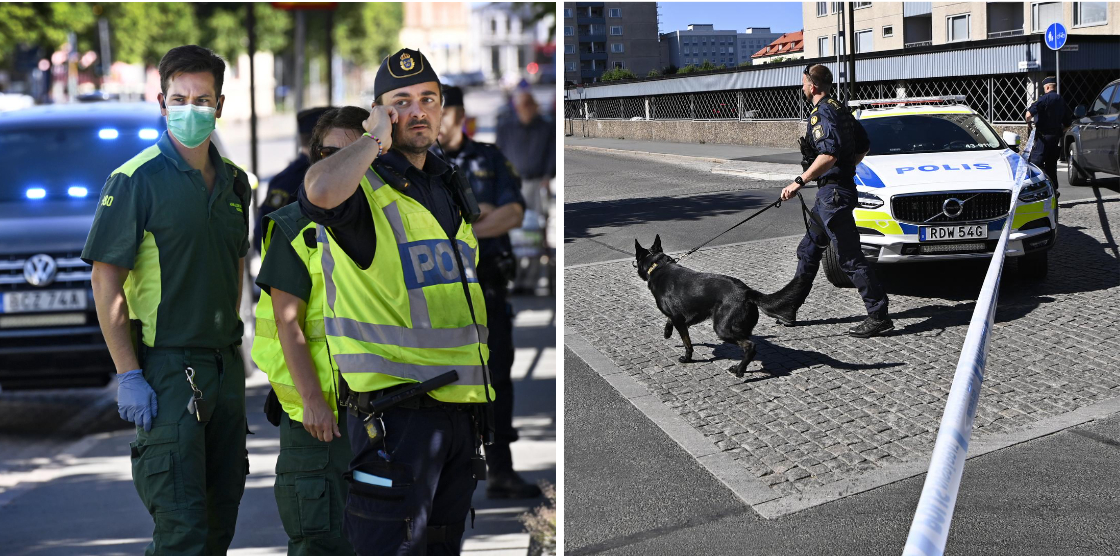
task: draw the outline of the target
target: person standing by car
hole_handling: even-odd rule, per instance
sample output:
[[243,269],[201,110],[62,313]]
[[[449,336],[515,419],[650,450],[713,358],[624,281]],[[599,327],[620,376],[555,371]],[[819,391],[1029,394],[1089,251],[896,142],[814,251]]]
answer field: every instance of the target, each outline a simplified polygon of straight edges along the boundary
[[1055,197],[1059,197],[1058,190],[1057,162],[1060,154],[1060,144],[1063,131],[1069,126],[1073,118],[1065,103],[1056,91],[1056,77],[1048,77],[1043,80],[1044,94],[1028,107],[1024,117],[1028,123],[1035,123],[1036,137],[1028,162],[1041,167],[1054,188]]
[[[251,354],[258,367],[268,375],[272,388],[266,408],[269,421],[280,427],[280,450],[276,465],[275,497],[283,526],[289,537],[289,555],[329,554],[338,555],[354,554],[342,528],[348,484],[343,477],[352,457],[345,416],[340,411],[340,378],[325,342],[324,313],[325,291],[321,254],[316,225],[302,213],[297,202],[272,212],[263,219],[262,266],[256,281],[263,291],[256,310],[256,336]],[[360,139],[370,112],[356,106],[326,109],[308,138],[309,162],[313,164]]]
[[798,264],[796,275],[808,280],[795,303],[781,313],[764,312],[786,327],[796,323],[796,312],[807,296],[825,250],[830,243],[834,241],[841,267],[856,287],[864,301],[868,316],[864,321],[849,330],[849,335],[867,339],[893,329],[893,323],[887,314],[888,299],[871,266],[863,256],[853,214],[858,201],[854,177],[856,167],[870,149],[870,143],[863,127],[840,102],[829,96],[832,85],[832,74],[825,65],[808,65],[803,72],[803,95],[813,104],[806,130],[806,139],[815,153],[810,166],[781,192],[781,200],[788,200],[809,181],[816,180],[819,187],[813,211],[824,227],[811,226],[797,248]]
[[246,172],[221,156],[209,139],[225,102],[221,91],[226,64],[218,55],[198,45],[171,48],[158,64],[162,92],[157,95],[168,129],[157,142],[108,176],[81,258],[92,265],[92,284],[98,319],[117,371],[119,415],[137,425],[136,440],[131,445],[133,480],[141,499],[154,520],[155,532],[145,554],[225,554],[232,539],[248,468],[246,447],[245,374],[239,348],[244,327],[238,314],[248,235],[249,185]]
[[450,162],[454,163],[468,178],[481,209],[481,218],[473,224],[474,233],[479,239],[478,279],[484,292],[488,320],[490,361],[489,366],[497,396],[495,403],[495,442],[486,448],[488,469],[487,494],[489,498],[534,498],[542,494],[538,486],[527,483],[514,471],[510,446],[519,436],[513,426],[513,385],[511,373],[514,358],[512,308],[507,299],[508,284],[515,274],[517,261],[512,252],[512,245],[507,232],[521,226],[525,203],[521,190],[521,181],[512,165],[495,145],[477,142],[466,136],[461,128],[466,117],[462,88],[447,85],[443,89],[445,99],[444,112],[439,138]]

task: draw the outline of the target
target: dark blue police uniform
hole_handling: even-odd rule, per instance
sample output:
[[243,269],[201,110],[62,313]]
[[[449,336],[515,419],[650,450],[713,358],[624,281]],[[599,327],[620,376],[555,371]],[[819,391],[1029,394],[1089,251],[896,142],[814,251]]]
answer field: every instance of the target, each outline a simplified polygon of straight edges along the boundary
[[[483,289],[488,323],[489,368],[496,396],[493,406],[495,421],[494,443],[486,449],[487,463],[491,473],[513,471],[510,443],[517,440],[518,435],[512,424],[513,412],[513,389],[511,371],[514,355],[512,340],[512,307],[507,301],[507,285],[515,270],[516,260],[512,254],[512,244],[507,233],[499,237],[479,239],[479,263],[477,269],[478,279]],[[475,142],[465,135],[459,152],[448,152],[447,156],[468,178],[478,202],[500,207],[512,203],[519,203],[524,209],[525,201],[521,192],[521,180],[511,163],[495,145]]]
[[1072,114],[1056,91],[1052,91],[1041,96],[1027,108],[1035,123],[1035,140],[1029,159],[1031,163],[1041,167],[1049,179],[1055,190],[1058,188],[1057,163],[1060,153],[1060,142],[1062,133],[1072,120]]
[[813,228],[807,231],[797,250],[799,260],[796,275],[814,278],[819,268],[821,259],[830,241],[834,242],[841,268],[856,287],[864,301],[868,315],[881,319],[886,319],[888,302],[887,297],[872,268],[863,256],[852,212],[857,205],[857,194],[854,182],[856,157],[869,149],[870,143],[863,127],[840,102],[827,96],[814,107],[807,124],[807,137],[818,154],[826,154],[838,157],[836,164],[817,179],[819,188],[813,210],[824,224],[824,234]]
[[297,200],[297,191],[302,184],[305,176],[310,166],[310,161],[307,155],[302,153],[279,173],[269,181],[269,188],[268,195],[261,204],[258,211],[254,234],[254,246],[258,253],[261,249],[262,233],[262,224],[264,217],[272,212]]

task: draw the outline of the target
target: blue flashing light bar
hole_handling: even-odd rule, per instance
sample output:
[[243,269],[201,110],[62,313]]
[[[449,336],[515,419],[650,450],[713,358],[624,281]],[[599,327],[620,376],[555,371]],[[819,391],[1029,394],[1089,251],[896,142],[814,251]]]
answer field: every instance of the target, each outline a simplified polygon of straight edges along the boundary
[[26,194],[27,199],[41,199],[45,198],[46,194],[46,190],[44,188],[40,188],[36,187],[27,189]]
[[72,186],[68,188],[68,193],[71,197],[84,198],[88,196],[88,190],[86,187],[78,186]]
[[158,138],[160,134],[158,130],[150,128],[147,128],[139,130],[139,138],[143,140],[154,140]]
[[120,136],[118,130],[110,128],[100,129],[98,133],[99,138],[106,140],[111,140],[116,139]]

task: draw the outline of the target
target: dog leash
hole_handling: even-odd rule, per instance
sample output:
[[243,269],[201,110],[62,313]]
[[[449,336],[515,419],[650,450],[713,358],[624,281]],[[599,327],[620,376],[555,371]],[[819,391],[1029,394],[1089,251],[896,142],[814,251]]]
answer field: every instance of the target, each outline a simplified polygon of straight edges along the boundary
[[687,252],[674,262],[678,262],[683,260],[691,255],[701,248],[750,220],[769,209],[775,207],[780,207],[783,201],[779,197],[779,199],[762,208],[724,231]]

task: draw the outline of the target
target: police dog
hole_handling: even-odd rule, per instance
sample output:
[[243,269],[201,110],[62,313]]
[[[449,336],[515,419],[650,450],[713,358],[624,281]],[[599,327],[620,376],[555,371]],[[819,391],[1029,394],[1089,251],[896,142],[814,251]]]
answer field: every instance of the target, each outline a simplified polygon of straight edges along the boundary
[[744,350],[742,361],[727,370],[741,378],[756,352],[754,344],[749,338],[759,318],[759,306],[769,311],[778,310],[803,298],[813,283],[805,277],[795,278],[778,292],[766,295],[752,289],[736,278],[723,275],[697,272],[682,266],[663,252],[659,234],[650,249],[645,249],[635,239],[636,267],[640,278],[646,282],[660,311],[668,318],[664,328],[664,338],[669,339],[675,328],[684,343],[685,353],[678,360],[683,363],[691,362],[693,351],[688,328],[711,318],[717,336],[725,342],[737,344]]

